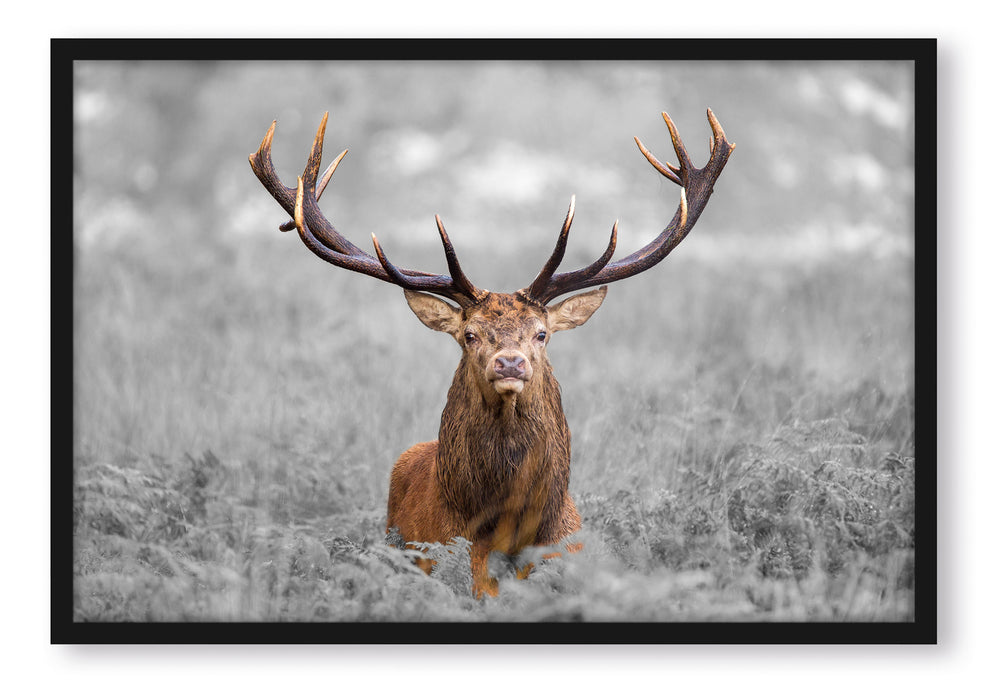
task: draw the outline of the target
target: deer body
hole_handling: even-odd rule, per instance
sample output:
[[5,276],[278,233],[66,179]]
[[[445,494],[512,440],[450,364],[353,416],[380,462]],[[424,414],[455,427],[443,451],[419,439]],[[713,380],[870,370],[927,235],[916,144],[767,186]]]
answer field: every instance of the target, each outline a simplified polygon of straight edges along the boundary
[[[544,351],[552,331],[577,326],[575,319],[562,319],[559,308],[543,309],[519,294],[488,294],[481,303],[461,312],[428,295],[405,292],[411,308],[429,327],[449,332],[461,345],[463,354],[450,387],[437,441],[415,445],[401,456],[392,470],[386,528],[397,528],[405,541],[445,543],[457,535],[472,541],[472,565],[476,592],[495,593],[498,584],[487,573],[487,555],[492,549],[514,556],[527,546],[553,545],[580,528],[581,519],[568,490],[570,470],[570,432],[564,415],[558,385]],[[606,292],[597,290],[563,302],[571,314],[580,314],[581,324],[598,308]],[[426,571],[433,563],[426,558],[421,565]]]
[[[582,521],[568,490],[570,471],[570,433],[562,408],[559,387],[545,353],[551,334],[583,325],[600,306],[606,294],[606,284],[643,272],[660,262],[688,234],[711,196],[715,183],[733,149],[710,109],[711,157],[703,169],[694,168],[672,121],[664,113],[679,165],[663,164],[636,138],[641,152],[660,174],[681,187],[680,203],[672,220],[653,241],[627,257],[611,262],[616,245],[617,221],[601,258],[573,272],[556,272],[563,257],[574,210],[573,197],[552,254],[533,283],[513,293],[494,293],[475,287],[464,274],[439,216],[436,220],[447,261],[449,276],[398,268],[388,260],[373,233],[374,257],[344,238],[324,216],[317,202],[346,151],[335,158],[317,185],[327,114],[323,118],[304,171],[295,188],[286,187],[275,174],[270,151],[275,122],[250,160],[255,175],[293,220],[279,227],[284,231],[295,229],[306,247],[326,262],[403,287],[409,306],[426,327],[452,335],[462,350],[435,441],[416,444],[401,455],[391,471],[386,530],[397,529],[404,542],[445,544],[458,535],[471,541],[471,564],[475,595],[497,594],[497,581],[489,574],[488,557],[495,550],[513,557],[527,546],[556,544],[579,530]],[[596,286],[550,306],[548,302],[567,293]],[[433,561],[421,558],[420,567],[429,574]],[[516,574],[523,578],[529,571],[529,564]],[[580,544],[569,543],[568,551],[580,550]]]

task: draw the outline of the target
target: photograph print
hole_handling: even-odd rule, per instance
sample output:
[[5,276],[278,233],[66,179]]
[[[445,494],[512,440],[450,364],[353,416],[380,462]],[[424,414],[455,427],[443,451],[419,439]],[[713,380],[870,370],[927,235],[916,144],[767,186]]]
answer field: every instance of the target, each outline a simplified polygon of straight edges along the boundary
[[[387,60],[387,42],[297,45],[275,42],[288,60],[252,60],[183,44],[143,54],[130,43],[54,41],[53,100],[69,107],[72,167],[52,180],[71,178],[72,284],[71,356],[53,364],[71,367],[71,440],[57,438],[53,456],[53,641],[156,641],[170,629],[183,641],[373,641],[386,626],[393,641],[478,641],[478,623],[527,623],[529,641],[625,641],[629,623],[649,623],[651,641],[744,641],[738,630],[758,628],[766,641],[934,641],[934,427],[916,419],[916,390],[930,394],[935,368],[916,341],[919,325],[935,325],[917,299],[935,296],[915,262],[915,230],[928,214],[918,206],[919,163],[930,164],[933,125],[918,103],[933,99],[934,42],[880,44],[848,54],[845,44],[767,58],[685,61],[653,42],[491,46],[491,52],[401,44],[408,56]],[[482,633],[490,643],[513,625],[487,625]],[[916,474],[916,424],[923,460]]]

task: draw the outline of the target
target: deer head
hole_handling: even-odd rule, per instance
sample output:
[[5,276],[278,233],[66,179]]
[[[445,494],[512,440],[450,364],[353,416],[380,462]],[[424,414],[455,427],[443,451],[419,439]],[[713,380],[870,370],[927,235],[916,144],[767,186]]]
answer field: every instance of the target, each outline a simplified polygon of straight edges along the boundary
[[[444,275],[397,268],[388,259],[373,233],[374,258],[338,233],[316,204],[347,150],[340,153],[317,184],[328,113],[323,116],[305,168],[294,189],[284,185],[274,172],[270,152],[275,126],[274,120],[256,153],[248,158],[256,175],[279,204],[294,218],[279,228],[286,231],[295,228],[304,244],[316,255],[334,265],[404,287],[409,305],[425,325],[455,337],[479,378],[484,377],[493,392],[504,395],[524,393],[528,381],[546,364],[545,347],[552,333],[583,324],[599,306],[605,295],[605,284],[638,274],[658,264],[688,234],[709,200],[716,181],[736,144],[729,144],[711,109],[707,115],[713,134],[710,144],[711,158],[703,169],[694,168],[677,130],[667,114],[662,115],[668,127],[679,165],[663,164],[636,137],[635,141],[646,158],[662,175],[681,187],[680,202],[673,219],[650,244],[618,261],[611,261],[617,242],[617,221],[613,226],[608,246],[600,258],[583,269],[562,273],[556,271],[564,255],[575,204],[573,196],[553,252],[531,285],[512,294],[496,294],[477,288],[465,277],[439,215],[436,220],[450,275]],[[548,307],[549,302],[560,295],[587,287],[602,287]],[[458,304],[456,308],[432,295],[448,298]]]
[[489,404],[527,395],[532,385],[541,385],[544,371],[550,371],[545,349],[553,333],[581,325],[596,311],[604,299],[607,288],[602,288],[573,296],[549,307],[536,303],[521,292],[510,294],[485,293],[477,303],[461,308],[457,308],[432,295],[406,290],[405,295],[410,308],[427,327],[450,334],[461,346],[467,377],[476,386]]

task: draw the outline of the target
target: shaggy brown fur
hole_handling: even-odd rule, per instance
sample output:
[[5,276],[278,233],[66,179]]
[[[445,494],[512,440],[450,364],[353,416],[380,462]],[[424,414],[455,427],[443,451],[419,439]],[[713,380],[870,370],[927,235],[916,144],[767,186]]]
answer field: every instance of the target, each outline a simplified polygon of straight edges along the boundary
[[[487,561],[492,550],[515,556],[526,546],[552,545],[578,530],[582,522],[568,490],[570,470],[570,433],[561,404],[559,387],[544,349],[553,331],[568,329],[584,323],[598,307],[606,294],[604,288],[574,296],[548,309],[527,299],[523,294],[488,294],[477,304],[461,310],[425,293],[405,292],[412,309],[428,327],[452,334],[464,351],[449,391],[437,441],[414,445],[399,458],[392,470],[386,528],[397,527],[404,541],[445,543],[458,535],[472,541],[471,560],[475,594],[497,595],[497,581],[489,575]],[[501,357],[516,362],[526,370],[521,386],[513,382],[501,383],[498,366]],[[429,573],[433,562],[425,558],[419,565]],[[525,577],[528,567],[517,574]],[[581,545],[569,545],[572,552]]]

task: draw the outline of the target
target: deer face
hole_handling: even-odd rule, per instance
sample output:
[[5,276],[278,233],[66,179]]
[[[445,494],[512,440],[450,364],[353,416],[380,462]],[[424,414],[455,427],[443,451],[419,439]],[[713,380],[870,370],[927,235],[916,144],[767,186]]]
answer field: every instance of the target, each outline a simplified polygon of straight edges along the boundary
[[448,333],[460,344],[467,367],[487,398],[510,398],[522,394],[549,369],[545,348],[553,332],[573,328],[582,324],[599,308],[606,294],[606,287],[573,296],[553,306],[546,307],[533,302],[520,292],[509,294],[489,293],[477,303],[461,310],[434,296],[406,290],[405,295],[410,307],[420,320],[431,329]]

